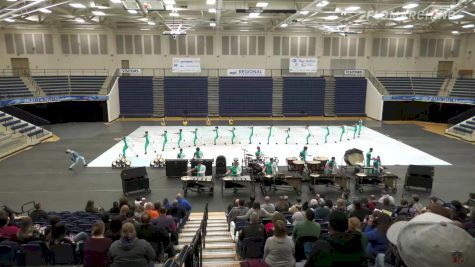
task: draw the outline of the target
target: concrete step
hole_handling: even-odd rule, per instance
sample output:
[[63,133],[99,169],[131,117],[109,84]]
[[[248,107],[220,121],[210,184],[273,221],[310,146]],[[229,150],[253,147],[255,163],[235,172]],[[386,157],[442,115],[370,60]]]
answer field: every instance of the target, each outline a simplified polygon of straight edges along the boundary
[[217,231],[228,231],[228,229],[227,225],[225,226],[212,226],[208,225],[206,229],[208,233],[216,232]]
[[226,250],[224,251],[203,251],[203,259],[220,259],[235,260],[237,256],[235,252],[235,251],[230,250]]
[[240,262],[235,260],[214,259],[213,259],[203,259],[203,267],[238,267],[240,266]]
[[[207,227],[226,227],[228,226],[227,223],[223,223],[209,222],[207,223]],[[198,223],[188,223],[184,226],[187,227],[185,226],[196,227],[194,226],[198,227],[201,225]]]
[[206,243],[206,249],[234,249],[236,248],[236,244],[233,242],[212,242],[210,243]]
[[[207,244],[217,242],[233,242],[233,241],[230,236],[209,236],[207,235],[205,239],[206,243]],[[182,244],[187,244],[191,242],[194,236],[188,236],[184,237],[180,236],[179,239],[179,243]]]

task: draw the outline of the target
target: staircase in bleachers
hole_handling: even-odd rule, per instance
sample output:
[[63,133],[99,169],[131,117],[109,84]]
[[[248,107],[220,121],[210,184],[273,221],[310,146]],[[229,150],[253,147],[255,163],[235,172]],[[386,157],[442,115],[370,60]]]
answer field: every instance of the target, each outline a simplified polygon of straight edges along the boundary
[[383,85],[390,94],[397,95],[426,95],[437,96],[441,90],[443,85],[445,81],[445,78],[414,77],[378,77],[378,79]]
[[275,116],[282,116],[283,114],[283,82],[283,78],[279,77],[274,77],[273,80],[273,84],[272,105],[272,115]]
[[218,116],[219,114],[219,78],[217,77],[208,77],[208,115],[211,116]]
[[450,93],[451,98],[452,97],[460,97],[475,98],[475,79],[457,79]]
[[140,77],[136,76],[123,76],[119,78],[119,90],[120,108],[120,112],[121,116],[126,117],[151,117],[153,114],[153,77],[149,76]]
[[240,77],[220,77],[219,82],[219,86],[220,90],[219,95],[219,112],[221,116],[272,116],[272,77],[248,77],[244,78]]
[[71,95],[97,95],[101,89],[104,85],[104,83],[107,77],[105,76],[69,76],[70,81],[70,85]]
[[474,142],[475,142],[475,116],[472,117],[451,127],[446,130],[446,133],[460,138],[467,141]]
[[325,85],[326,85],[324,78],[314,77],[284,77],[283,96],[283,114],[286,116],[322,116],[324,113]]
[[154,77],[153,80],[152,84],[153,88],[153,116],[156,117],[163,117],[165,113],[164,91],[164,81],[163,77]]
[[164,77],[164,89],[165,111],[166,116],[208,116],[208,77]]
[[0,77],[0,99],[20,98],[23,97],[31,97],[34,95],[33,94],[28,88],[20,77],[13,76],[11,77]]
[[336,80],[335,107],[335,114],[338,116],[365,116],[366,93],[367,87],[367,82],[366,78],[362,77],[337,77]]
[[335,116],[335,93],[336,89],[335,82],[335,78],[331,76],[327,76],[326,78],[325,76],[325,92],[324,101],[325,99],[324,106],[324,115],[327,116]]

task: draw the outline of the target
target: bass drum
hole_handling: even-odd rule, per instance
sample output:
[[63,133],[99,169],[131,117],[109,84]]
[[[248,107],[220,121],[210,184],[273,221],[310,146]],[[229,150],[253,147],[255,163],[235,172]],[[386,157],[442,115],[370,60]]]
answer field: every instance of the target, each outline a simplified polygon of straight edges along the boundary
[[248,165],[250,173],[253,175],[256,175],[262,172],[263,170],[263,165],[260,164],[256,162],[250,162]]

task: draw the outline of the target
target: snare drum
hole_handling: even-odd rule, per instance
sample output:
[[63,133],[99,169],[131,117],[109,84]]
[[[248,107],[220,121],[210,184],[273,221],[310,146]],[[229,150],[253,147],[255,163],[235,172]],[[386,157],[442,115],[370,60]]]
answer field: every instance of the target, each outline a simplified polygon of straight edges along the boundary
[[300,160],[294,160],[293,163],[295,170],[295,171],[299,172],[303,172],[304,168],[305,162]]

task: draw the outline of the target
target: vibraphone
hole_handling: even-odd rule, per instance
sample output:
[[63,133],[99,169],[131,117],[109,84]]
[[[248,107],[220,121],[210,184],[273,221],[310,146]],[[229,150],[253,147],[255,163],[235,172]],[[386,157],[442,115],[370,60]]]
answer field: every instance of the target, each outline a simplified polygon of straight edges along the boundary
[[184,195],[186,196],[189,188],[191,192],[192,191],[196,190],[196,192],[200,192],[203,188],[208,188],[211,195],[212,193],[213,195],[214,187],[214,181],[213,176],[182,176],[181,179],[183,186]]
[[230,189],[237,190],[245,188],[248,188],[250,192],[250,195],[254,196],[255,194],[255,183],[253,179],[252,180],[250,176],[247,175],[243,176],[236,176],[238,177],[230,176],[226,176],[222,178],[221,191],[223,196],[225,188],[226,189]]
[[316,193],[315,192],[314,186],[317,185],[323,184],[327,186],[328,187],[333,187],[340,190],[345,190],[349,188],[350,184],[350,178],[343,173],[341,174],[325,174],[312,173],[310,176],[309,184],[309,188],[312,193]]
[[302,178],[300,177],[291,176],[282,174],[283,173],[279,173],[275,175],[264,175],[261,181],[262,181],[261,186],[261,190],[264,195],[267,195],[269,190],[278,190],[277,186],[279,186],[279,190],[285,190],[285,188],[281,188],[281,186],[289,186],[293,188],[293,191],[297,192],[299,196],[302,192]]
[[393,174],[389,172],[384,171],[378,174],[368,173],[361,172],[356,174],[355,186],[355,190],[358,190],[359,192],[363,192],[363,186],[368,186],[379,187],[380,184],[383,184],[385,189],[391,189],[393,193],[397,193],[397,182],[399,178],[398,176]]

